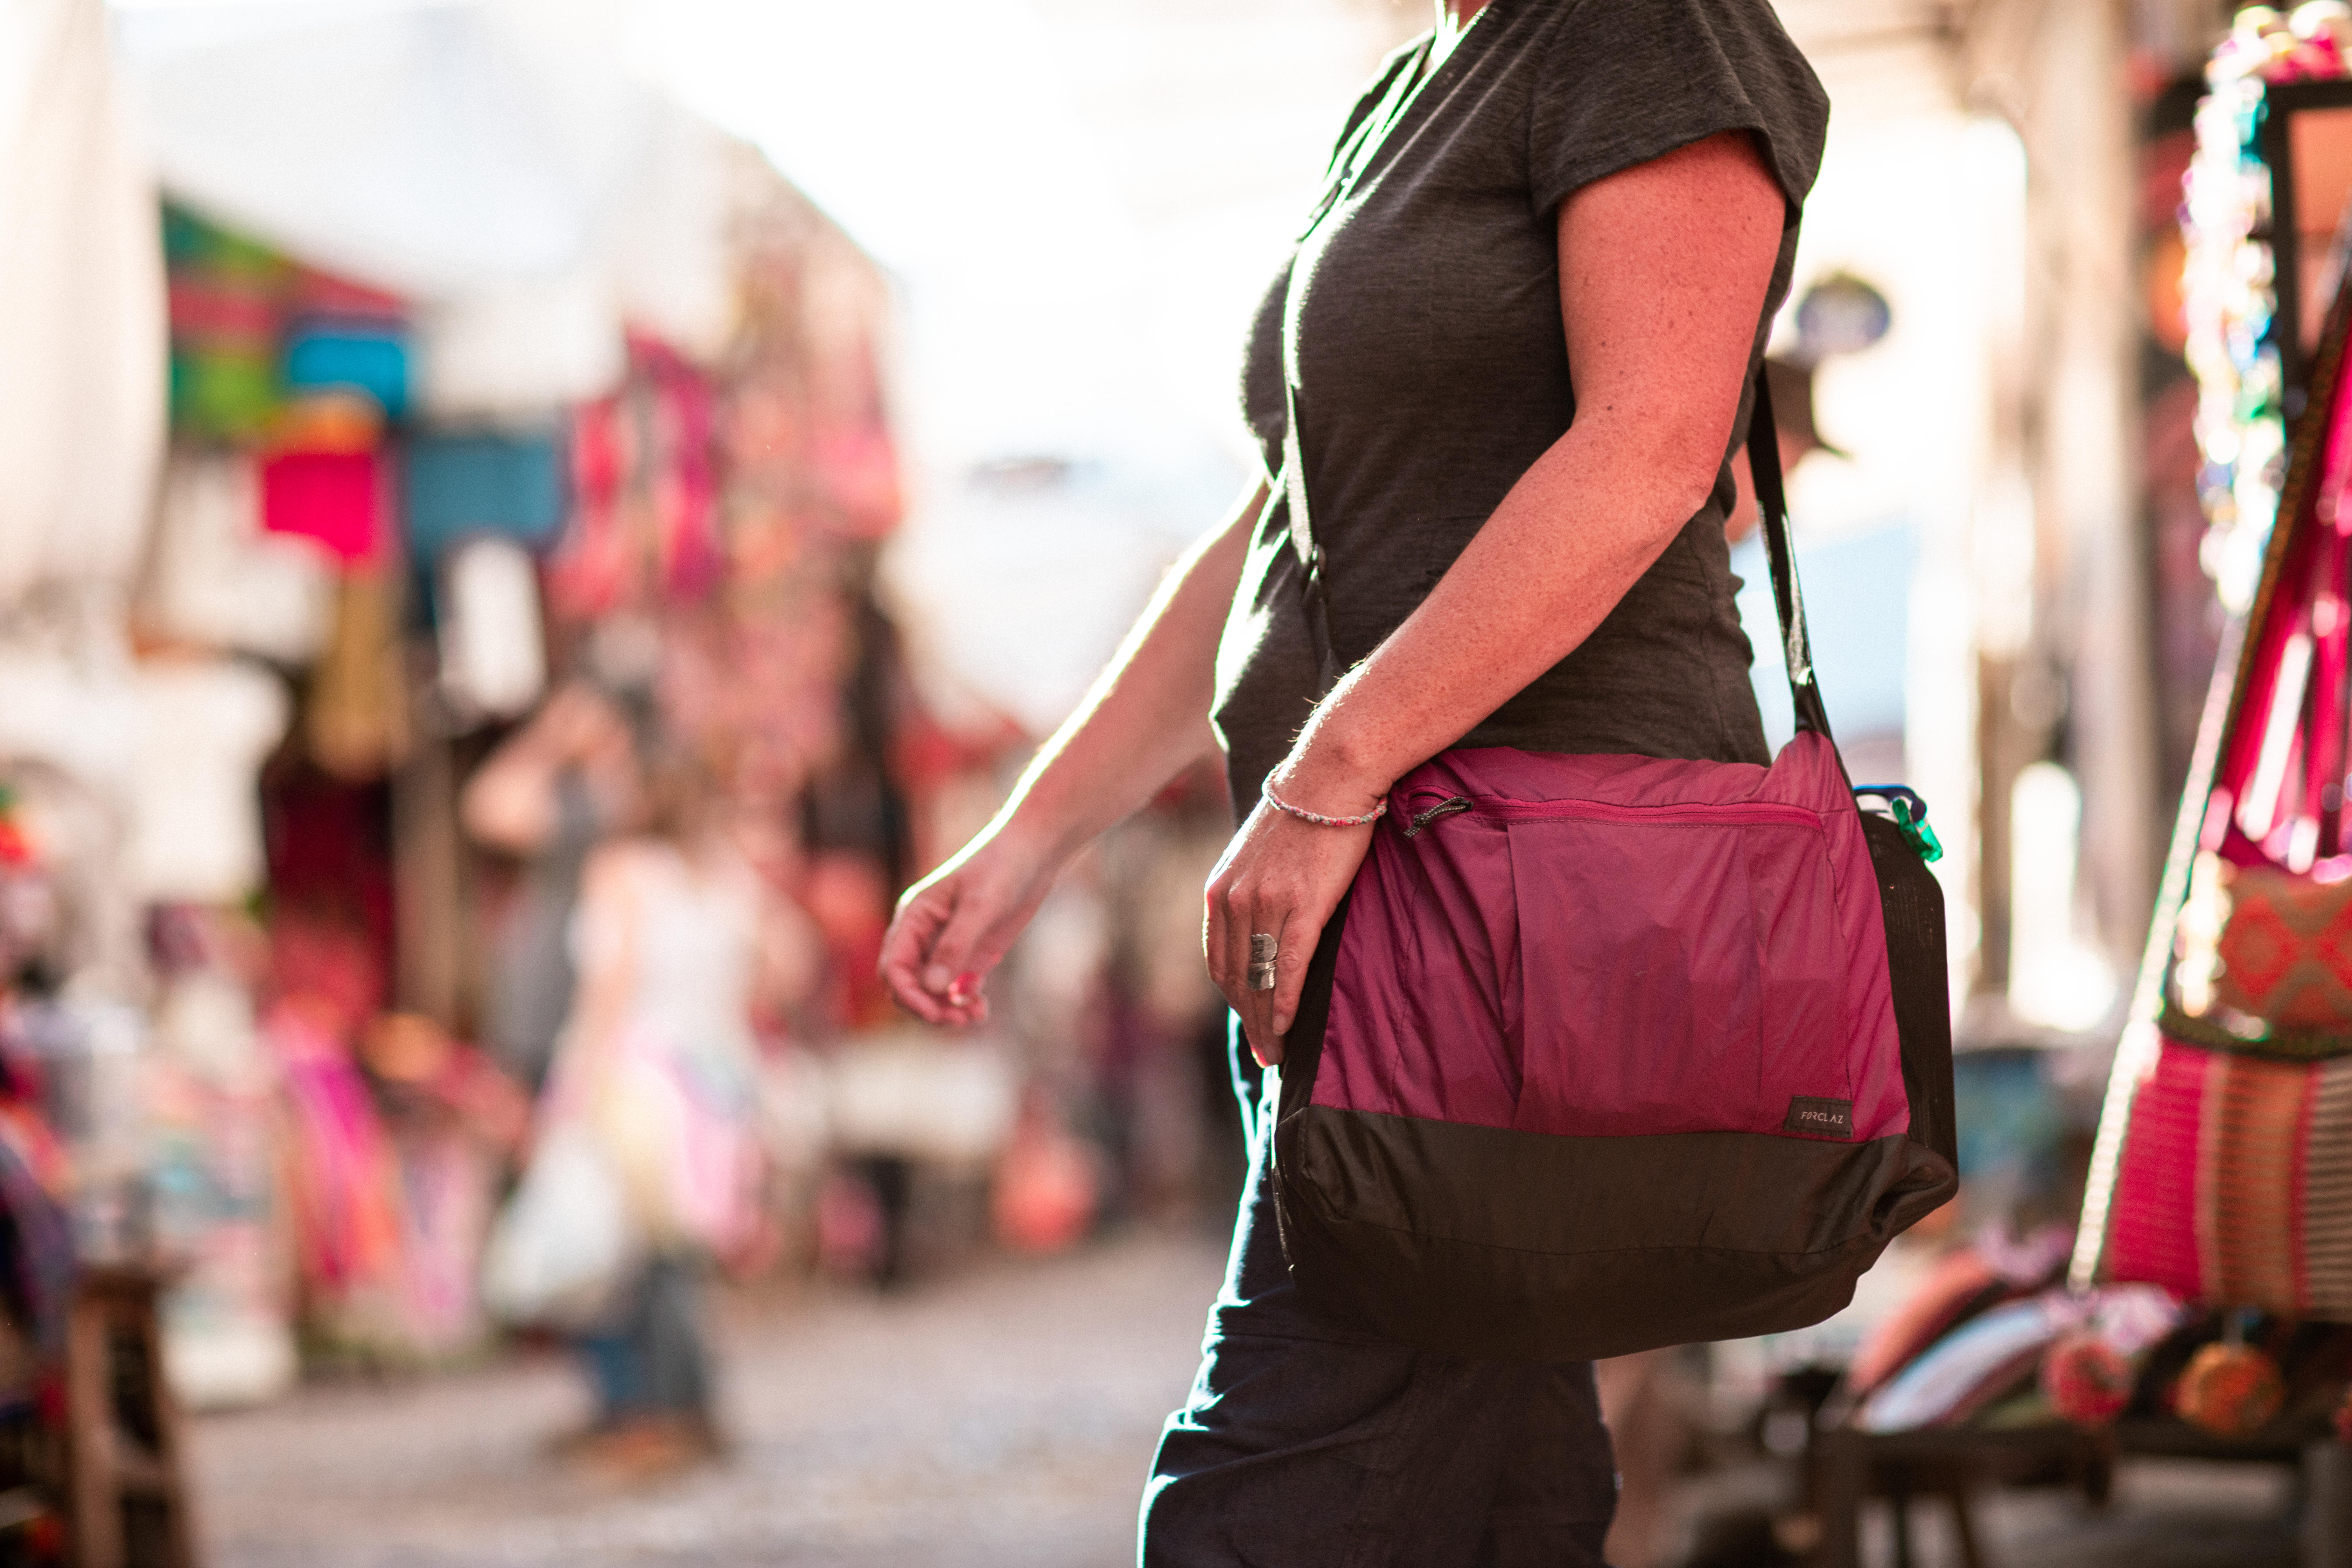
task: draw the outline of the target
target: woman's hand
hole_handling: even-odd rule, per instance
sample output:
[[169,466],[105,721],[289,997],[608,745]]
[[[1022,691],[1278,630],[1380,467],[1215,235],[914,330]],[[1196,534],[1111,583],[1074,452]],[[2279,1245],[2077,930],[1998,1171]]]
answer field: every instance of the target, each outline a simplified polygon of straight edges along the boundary
[[[1296,819],[1261,801],[1228,846],[1207,886],[1204,948],[1212,976],[1242,1020],[1254,1054],[1263,1066],[1281,1061],[1284,1039],[1297,1014],[1304,975],[1326,926],[1368,852],[1374,827],[1328,827]],[[1268,992],[1248,988],[1252,935],[1267,932],[1276,938],[1276,986]]]
[[986,1022],[985,978],[1033,917],[1052,884],[1059,861],[1006,824],[999,824],[903,895],[883,944],[880,971],[898,1004],[928,1023],[962,1026]]
[[1215,651],[1268,490],[1262,479],[1252,485],[1225,521],[1177,562],[1118,654],[1078,710],[1043,747],[993,824],[948,863],[907,891],[884,941],[880,972],[898,1001],[918,1017],[933,1024],[969,1025],[987,1019],[982,983],[1042,902],[1058,868],[1097,834],[1143,804],[1213,744],[1206,717],[1214,695]]

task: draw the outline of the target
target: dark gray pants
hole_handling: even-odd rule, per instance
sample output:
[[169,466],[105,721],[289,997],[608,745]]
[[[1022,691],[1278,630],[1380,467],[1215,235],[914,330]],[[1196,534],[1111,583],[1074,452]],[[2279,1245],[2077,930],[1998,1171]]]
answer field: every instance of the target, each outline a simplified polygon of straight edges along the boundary
[[575,1344],[597,1393],[598,1423],[605,1425],[646,1415],[708,1415],[711,1403],[710,1373],[701,1320],[700,1263],[695,1258],[658,1254],[646,1263],[637,1279],[624,1289],[608,1321],[575,1337]]
[[1270,1106],[1235,1029],[1235,1080],[1253,1155],[1224,1282],[1210,1317],[1202,1365],[1185,1406],[1169,1418],[1143,1501],[1139,1557],[1147,1568],[1581,1568],[1598,1564],[1615,1504],[1615,1478],[1608,1435],[1601,1421],[1590,1363],[1532,1365],[1476,1362],[1423,1352],[1319,1319],[1297,1297],[1281,1254],[1269,1183]]

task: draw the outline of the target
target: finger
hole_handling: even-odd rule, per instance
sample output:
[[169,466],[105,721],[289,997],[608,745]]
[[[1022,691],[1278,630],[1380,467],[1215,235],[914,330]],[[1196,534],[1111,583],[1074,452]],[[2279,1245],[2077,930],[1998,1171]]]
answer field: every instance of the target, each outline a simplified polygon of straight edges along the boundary
[[1213,967],[1221,988],[1255,1044],[1262,1033],[1261,1023],[1255,1014],[1255,996],[1248,987],[1250,935],[1257,927],[1257,918],[1247,883],[1237,879],[1223,888],[1215,922]]
[[[1253,902],[1252,917],[1248,920],[1245,957],[1249,973],[1259,969],[1259,936],[1272,937],[1275,947],[1277,979],[1289,913],[1287,896],[1262,892]],[[1254,1050],[1262,1065],[1274,1065],[1281,1059],[1281,1044],[1274,1016],[1275,990],[1258,988],[1245,980],[1244,994],[1246,999],[1244,1010],[1244,1026]]]
[[986,964],[974,964],[956,949],[971,945],[966,933],[978,922],[978,900],[969,898],[960,883],[948,882],[918,890],[904,902],[885,938],[881,970],[887,987],[903,1006],[927,1023],[960,1026],[985,1021],[987,1011],[982,990]]
[[1224,963],[1231,989],[1241,1000],[1239,1009],[1246,1019],[1252,1016],[1254,996],[1248,986],[1252,934],[1263,928],[1254,892],[1245,885],[1238,884],[1230,891],[1224,930]]
[[1304,980],[1328,919],[1306,910],[1292,910],[1282,931],[1276,963],[1276,987],[1270,994],[1271,1032],[1277,1037],[1286,1037],[1295,1024],[1304,987]]
[[[1248,996],[1245,988],[1245,969],[1235,964],[1235,931],[1246,926],[1247,910],[1238,908],[1235,895],[1222,873],[1213,879],[1204,892],[1203,950],[1211,977],[1248,1035]],[[1242,936],[1240,945],[1245,949],[1246,936]]]
[[885,936],[879,972],[895,999],[908,1011],[927,1022],[936,1024],[948,1022],[942,1003],[920,984],[919,974],[946,916],[946,900],[937,889],[924,890],[904,904]]
[[1213,982],[1231,1000],[1241,978],[1232,963],[1234,949],[1232,932],[1236,919],[1231,875],[1223,862],[1204,888],[1203,954]]
[[984,987],[988,971],[993,967],[992,963],[976,969],[960,971],[950,982],[945,1004],[959,1026],[968,1026],[984,1024],[987,1020],[989,1008]]
[[1205,965],[1213,984],[1223,993],[1224,987],[1222,911],[1220,907],[1221,892],[1213,879],[1202,889],[1202,950]]
[[927,953],[919,976],[919,986],[941,1004],[946,1014],[958,1024],[976,1023],[985,1016],[984,981],[993,965],[995,955],[985,951],[991,921],[980,900],[967,897],[958,900]]
[[1222,991],[1221,964],[1218,958],[1219,926],[1214,905],[1216,896],[1213,882],[1203,889],[1202,917],[1202,948],[1204,963],[1213,983]]

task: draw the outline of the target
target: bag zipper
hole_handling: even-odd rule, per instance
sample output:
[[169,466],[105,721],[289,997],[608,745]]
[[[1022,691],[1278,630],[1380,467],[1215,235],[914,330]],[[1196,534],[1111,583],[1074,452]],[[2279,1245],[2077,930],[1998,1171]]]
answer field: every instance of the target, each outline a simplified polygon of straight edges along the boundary
[[[1821,815],[1797,805],[1767,802],[1729,805],[1673,805],[1640,807],[1586,801],[1525,802],[1458,796],[1447,796],[1429,809],[1412,815],[1403,834],[1411,838],[1441,817],[1466,813],[1499,822],[1558,820],[1734,826],[1776,823],[1818,828]],[[1416,798],[1433,792],[1416,792]]]
[[1409,824],[1404,829],[1404,837],[1410,838],[1416,836],[1438,818],[1468,811],[1474,807],[1469,797],[1454,796],[1446,799],[1426,811],[1411,816]]

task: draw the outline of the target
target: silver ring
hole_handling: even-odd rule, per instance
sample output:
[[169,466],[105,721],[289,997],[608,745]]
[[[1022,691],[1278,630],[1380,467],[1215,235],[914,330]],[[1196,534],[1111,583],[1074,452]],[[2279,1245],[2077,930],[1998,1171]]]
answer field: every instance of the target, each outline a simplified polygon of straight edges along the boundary
[[1251,956],[1246,973],[1246,984],[1254,992],[1272,991],[1276,986],[1276,969],[1278,953],[1278,938],[1273,933],[1253,932],[1250,939]]

